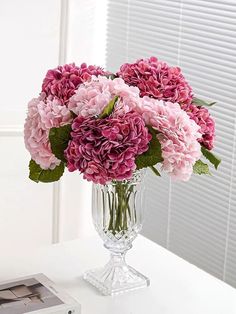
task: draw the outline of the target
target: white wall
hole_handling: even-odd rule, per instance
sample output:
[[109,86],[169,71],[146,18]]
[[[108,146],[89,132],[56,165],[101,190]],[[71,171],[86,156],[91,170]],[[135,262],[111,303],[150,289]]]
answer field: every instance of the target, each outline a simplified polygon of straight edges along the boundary
[[[0,0],[0,36],[1,40],[0,59],[1,74],[0,79],[1,92],[0,105],[0,145],[1,149],[0,166],[0,248],[19,246],[34,246],[47,244],[59,240],[65,240],[85,235],[92,230],[90,215],[90,195],[91,185],[87,183],[77,174],[67,174],[60,184],[36,184],[28,179],[28,164],[30,157],[24,147],[23,138],[23,126],[27,108],[27,102],[33,97],[37,96],[40,91],[42,80],[47,70],[65,62],[87,63],[104,65],[104,61],[106,13],[106,0],[100,5],[98,0],[49,0]],[[100,34],[98,47],[98,34]]]

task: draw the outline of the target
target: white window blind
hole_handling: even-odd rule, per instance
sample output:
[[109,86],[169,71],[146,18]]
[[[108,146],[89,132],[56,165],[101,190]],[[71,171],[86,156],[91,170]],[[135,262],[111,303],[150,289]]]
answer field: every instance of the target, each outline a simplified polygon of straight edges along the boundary
[[222,162],[218,171],[212,170],[213,177],[195,176],[187,183],[171,183],[167,177],[158,178],[149,173],[147,180],[147,197],[146,220],[144,228],[144,234],[179,255],[216,276],[236,286],[236,159],[235,151],[236,147],[236,35],[236,0],[216,0],[212,1],[200,0],[110,0],[108,8],[107,58],[107,68],[115,72],[121,63],[134,61],[138,58],[154,55],[172,65],[177,65],[181,67],[185,76],[193,87],[196,95],[201,98],[218,102],[210,111],[216,120],[217,132],[215,153],[221,156]]

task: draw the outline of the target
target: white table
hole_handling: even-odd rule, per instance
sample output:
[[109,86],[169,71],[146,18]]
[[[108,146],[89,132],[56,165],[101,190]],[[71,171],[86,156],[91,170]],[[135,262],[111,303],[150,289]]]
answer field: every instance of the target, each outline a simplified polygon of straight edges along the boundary
[[82,304],[82,314],[181,314],[236,314],[236,290],[159,246],[139,235],[134,243],[134,247],[127,255],[127,261],[133,266],[151,279],[151,287],[114,297],[106,297],[101,295],[91,286],[82,280],[81,276],[85,270],[102,265],[107,261],[108,256],[99,238],[82,239],[41,248],[27,253],[19,252],[10,253],[11,249],[1,253],[0,266],[0,281],[20,276],[24,276],[36,273],[43,272]]

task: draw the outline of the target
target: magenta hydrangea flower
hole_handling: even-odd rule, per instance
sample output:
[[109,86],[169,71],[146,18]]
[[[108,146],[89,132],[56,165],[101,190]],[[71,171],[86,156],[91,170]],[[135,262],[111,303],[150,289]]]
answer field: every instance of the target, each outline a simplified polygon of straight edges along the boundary
[[98,76],[99,75],[104,75],[107,73],[100,67],[91,65],[87,66],[85,62],[79,67],[73,63],[71,64],[67,64],[63,66],[58,66],[57,68],[49,70],[46,75],[43,81],[42,87],[42,91],[47,96],[52,97],[50,96],[56,97],[65,102],[67,102],[72,95],[73,95],[80,84],[85,82],[91,79],[92,75]]
[[160,61],[155,57],[151,57],[148,59],[142,59],[138,60],[134,63],[126,63],[122,65],[118,74],[128,85],[132,86],[136,86],[139,88],[141,97],[146,96],[161,100],[180,103],[189,104],[191,103],[193,96],[192,90],[190,86],[183,76],[179,67],[171,67],[167,65],[167,63]]
[[48,136],[50,128],[54,127],[58,127],[67,124],[72,120],[70,112],[67,107],[61,105],[58,99],[48,100],[50,99],[45,100],[40,97],[31,100],[28,105],[28,114],[25,122],[24,131],[24,135],[25,145],[29,152],[33,160],[43,169],[53,169],[60,164],[60,160],[57,159],[52,152],[51,149]]
[[119,99],[116,105],[115,109],[116,113],[124,114],[131,110],[140,102],[139,91],[138,87],[131,87],[125,83],[123,79],[119,78],[112,80],[104,76],[100,76],[98,77],[93,77],[92,80],[81,85],[79,87],[75,93],[70,99],[68,104],[68,108],[76,114],[84,117],[93,116],[99,115],[107,105],[115,96],[119,96]]
[[72,126],[72,130],[71,134],[72,138],[65,152],[69,171],[73,171],[78,170],[83,173],[85,179],[97,183],[104,184],[112,180],[122,180],[131,178],[134,170],[136,170],[135,157],[148,149],[148,144],[151,138],[141,116],[134,112],[129,112],[121,118],[110,116],[104,119],[98,119],[90,117],[78,117],[74,119]]
[[142,98],[143,102],[142,106],[136,108],[142,116],[146,124],[151,126],[158,131],[157,137],[161,144],[163,161],[162,164],[162,169],[170,174],[173,179],[177,180],[188,181],[193,171],[193,166],[197,160],[199,160],[201,156],[201,148],[198,139],[201,138],[200,128],[194,121],[190,119],[186,112],[180,108],[179,104],[175,103],[159,101],[145,96],[146,97]]
[[215,123],[209,112],[207,108],[194,105],[195,104],[191,104],[189,105],[185,105],[181,106],[183,110],[185,110],[190,118],[192,119],[199,125],[202,136],[199,140],[200,143],[210,150],[213,149],[214,145],[215,135]]

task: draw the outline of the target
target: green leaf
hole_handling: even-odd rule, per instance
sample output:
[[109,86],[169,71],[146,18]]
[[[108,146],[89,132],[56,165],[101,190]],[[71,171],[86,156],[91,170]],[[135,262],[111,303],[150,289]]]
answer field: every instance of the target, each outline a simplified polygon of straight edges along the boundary
[[193,167],[193,172],[196,174],[200,174],[198,175],[205,174],[211,175],[211,174],[209,170],[209,166],[201,161],[202,160],[198,160],[198,162],[197,160]]
[[214,166],[216,170],[221,162],[221,159],[215,155],[213,153],[203,146],[201,148],[202,153],[207,160],[209,160]]
[[149,166],[149,167],[154,173],[155,174],[158,176],[162,176],[161,175],[157,169],[155,169],[157,168],[153,166]]
[[106,75],[107,78],[112,80],[118,77],[118,76],[112,73],[110,73]]
[[163,160],[162,156],[161,145],[158,139],[157,140],[156,131],[150,126],[148,126],[148,127],[150,134],[151,132],[152,138],[149,144],[149,148],[147,151],[140,155],[136,157],[135,164],[136,162],[137,169],[141,169],[147,167],[153,166],[157,164],[158,162],[162,162]]
[[113,112],[115,105],[119,98],[119,96],[115,96],[108,104],[103,110],[103,111],[99,116],[100,119],[105,118],[111,114]]
[[43,170],[32,158],[29,164],[29,169],[30,171],[29,178],[37,183],[40,182],[48,183],[51,182],[58,181],[62,175],[63,175],[65,166],[63,162],[61,162],[59,166],[56,166],[53,170],[47,169],[49,170]]
[[71,128],[71,124],[68,124],[58,128],[54,127],[50,129],[49,136],[49,140],[51,145],[51,149],[54,155],[59,159],[65,162],[66,160],[64,156],[64,151],[67,147],[70,139]]
[[217,103],[215,102],[208,103],[203,100],[202,100],[198,98],[194,97],[192,101],[192,103],[198,106],[207,106],[207,107],[212,106]]
[[71,110],[70,109],[71,116],[73,119],[77,117],[77,115]]

